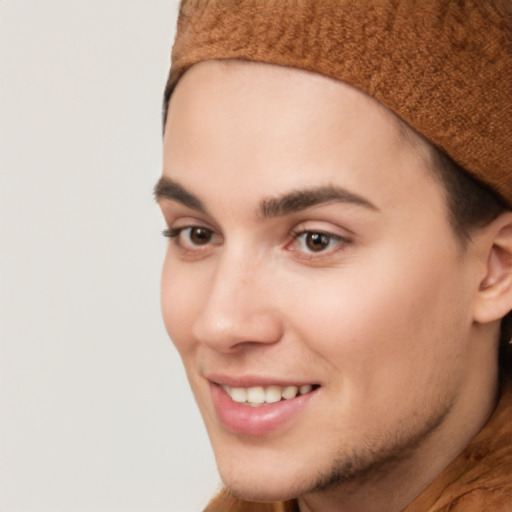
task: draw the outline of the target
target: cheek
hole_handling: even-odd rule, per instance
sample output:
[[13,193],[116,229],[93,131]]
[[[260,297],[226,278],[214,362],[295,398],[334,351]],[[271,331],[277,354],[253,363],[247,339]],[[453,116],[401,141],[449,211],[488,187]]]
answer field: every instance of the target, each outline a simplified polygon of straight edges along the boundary
[[300,337],[309,348],[331,365],[335,365],[343,379],[352,377],[377,387],[384,377],[390,383],[406,377],[428,381],[428,375],[445,356],[453,357],[452,351],[460,350],[456,343],[457,331],[469,325],[465,313],[470,310],[460,299],[460,275],[445,263],[436,264],[437,255],[424,263],[412,254],[408,261],[402,261],[392,252],[381,252],[369,261],[361,261],[340,269],[330,278],[311,278],[294,289],[287,285],[288,294],[301,298],[285,309],[294,311],[290,324],[295,323]]
[[172,261],[167,255],[163,266],[161,284],[161,307],[164,323],[167,331],[173,343],[183,359],[193,350],[194,346],[192,342],[191,335],[192,321],[197,317],[199,305],[202,303],[200,295],[202,288],[195,282],[190,277],[176,261]]

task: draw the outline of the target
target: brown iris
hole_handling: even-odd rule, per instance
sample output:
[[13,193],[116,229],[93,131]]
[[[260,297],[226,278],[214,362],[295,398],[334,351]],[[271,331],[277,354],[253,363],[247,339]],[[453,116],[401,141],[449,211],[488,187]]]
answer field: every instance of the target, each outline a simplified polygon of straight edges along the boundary
[[212,237],[212,231],[208,229],[201,227],[194,227],[190,229],[190,238],[191,242],[195,245],[204,245],[210,242]]
[[315,232],[310,232],[312,233],[307,233],[305,239],[305,243],[308,249],[313,252],[318,252],[324,250],[329,244],[331,237],[323,233]]

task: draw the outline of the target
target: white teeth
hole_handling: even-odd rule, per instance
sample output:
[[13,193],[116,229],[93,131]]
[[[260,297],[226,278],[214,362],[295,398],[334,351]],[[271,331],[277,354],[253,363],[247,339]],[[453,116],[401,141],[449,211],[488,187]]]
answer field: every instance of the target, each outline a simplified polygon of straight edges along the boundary
[[229,390],[229,394],[234,401],[237,402],[242,403],[247,401],[247,393],[246,389],[242,388],[232,388]]
[[266,389],[265,396],[265,402],[268,403],[275,403],[281,400],[282,397],[281,392],[281,388],[277,386],[270,386]]
[[298,392],[298,387],[296,386],[288,386],[282,391],[282,395],[284,399],[290,399],[296,397],[296,396]]
[[312,391],[313,386],[308,384],[300,386],[288,386],[282,387],[274,385],[266,387],[258,386],[247,388],[233,388],[223,385],[222,387],[232,400],[236,402],[255,407],[265,404],[270,404],[278,402],[281,400],[287,400],[295,398],[298,394],[303,395]]
[[312,386],[310,385],[304,385],[299,387],[299,392],[301,395],[309,393],[312,389]]
[[252,387],[247,389],[247,400],[248,402],[257,404],[261,404],[265,402],[265,391],[263,387]]

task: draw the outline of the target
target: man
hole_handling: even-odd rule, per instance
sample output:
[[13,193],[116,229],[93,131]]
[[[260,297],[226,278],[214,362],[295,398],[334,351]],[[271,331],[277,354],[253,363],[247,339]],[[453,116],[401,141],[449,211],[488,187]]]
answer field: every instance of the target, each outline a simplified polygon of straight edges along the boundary
[[507,368],[510,312],[512,308],[512,158],[511,19],[509,2],[325,1],[216,0],[182,3],[166,99],[163,175],[155,189],[170,239],[162,277],[162,306],[165,325],[182,358],[209,435],[226,489],[207,507],[208,512],[298,510],[302,512],[511,511],[511,393]]

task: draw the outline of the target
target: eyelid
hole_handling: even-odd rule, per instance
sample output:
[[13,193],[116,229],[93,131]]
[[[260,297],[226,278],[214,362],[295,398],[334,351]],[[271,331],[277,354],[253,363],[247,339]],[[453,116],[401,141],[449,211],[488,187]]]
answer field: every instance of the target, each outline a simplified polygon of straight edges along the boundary
[[192,216],[186,215],[181,215],[176,214],[172,215],[164,215],[168,227],[163,231],[168,235],[173,232],[178,232],[187,228],[199,227],[206,229],[218,234],[218,230],[216,226],[212,225],[212,223],[199,217]]
[[344,227],[337,226],[329,222],[311,220],[301,222],[292,228],[291,233],[294,234],[301,234],[306,232],[311,233],[320,233],[345,240],[351,240],[355,238],[355,233]]
[[203,214],[200,212],[193,211],[179,203],[170,200],[163,203],[159,203],[164,219],[169,229],[181,227],[202,226],[220,234],[220,227],[214,218],[207,214]]

